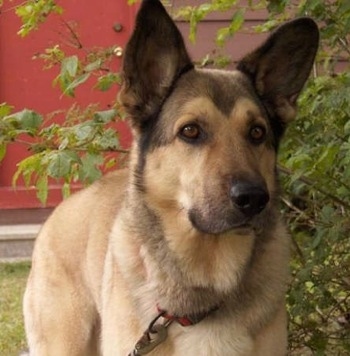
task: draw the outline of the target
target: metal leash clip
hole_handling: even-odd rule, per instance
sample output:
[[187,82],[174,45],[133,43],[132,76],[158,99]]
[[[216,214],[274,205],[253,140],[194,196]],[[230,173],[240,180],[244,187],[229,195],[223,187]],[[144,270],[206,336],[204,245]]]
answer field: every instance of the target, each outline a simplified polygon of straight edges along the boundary
[[168,326],[172,323],[172,320],[167,320],[162,324],[156,324],[157,321],[163,316],[165,312],[161,312],[149,325],[147,329],[142,336],[135,345],[134,350],[128,356],[138,356],[145,355],[149,353],[155,349],[158,345],[165,341],[168,335],[168,331],[167,330]]

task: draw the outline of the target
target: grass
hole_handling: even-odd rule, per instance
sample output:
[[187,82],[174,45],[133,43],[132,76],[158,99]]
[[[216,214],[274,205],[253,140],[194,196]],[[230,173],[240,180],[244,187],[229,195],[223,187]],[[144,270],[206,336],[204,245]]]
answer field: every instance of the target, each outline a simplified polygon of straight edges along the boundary
[[30,268],[30,262],[20,262],[18,263],[0,263],[0,355],[5,356],[15,356],[19,355],[20,351],[26,349],[26,345],[22,312],[22,300],[26,282]]

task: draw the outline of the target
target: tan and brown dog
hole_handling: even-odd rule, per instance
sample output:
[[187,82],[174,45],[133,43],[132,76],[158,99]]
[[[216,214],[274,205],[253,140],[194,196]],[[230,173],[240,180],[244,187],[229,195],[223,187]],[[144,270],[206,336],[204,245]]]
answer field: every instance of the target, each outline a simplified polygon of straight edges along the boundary
[[129,169],[111,174],[63,202],[47,221],[37,239],[33,257],[33,264],[24,300],[25,325],[31,354],[37,356],[119,355],[224,356],[278,356],[286,354],[287,338],[285,299],[288,277],[289,239],[278,212],[278,187],[276,176],[276,152],[286,124],[295,117],[297,97],[309,74],[318,45],[318,30],[313,20],[302,18],[285,24],[272,34],[263,45],[242,60],[235,71],[194,69],[179,31],[158,0],[144,0],[139,12],[134,32],[127,46],[123,66],[124,82],[120,99],[129,114],[134,137]]

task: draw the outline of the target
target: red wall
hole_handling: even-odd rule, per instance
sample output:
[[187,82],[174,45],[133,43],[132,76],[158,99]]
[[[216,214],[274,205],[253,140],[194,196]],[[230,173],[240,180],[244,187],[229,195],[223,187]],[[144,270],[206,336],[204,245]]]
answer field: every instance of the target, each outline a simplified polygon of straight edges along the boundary
[[[52,80],[58,73],[59,68],[47,71],[42,70],[43,64],[42,60],[33,60],[33,56],[56,44],[60,44],[63,50],[70,54],[80,52],[68,44],[70,37],[69,32],[59,16],[51,15],[39,30],[22,39],[16,33],[20,26],[20,21],[14,13],[13,6],[21,3],[21,0],[6,1],[1,13],[0,30],[0,102],[6,102],[15,107],[16,112],[26,107],[45,114],[60,109],[69,107],[76,102],[83,106],[93,103],[100,103],[101,110],[108,108],[109,103],[113,101],[116,94],[116,90],[103,93],[94,90],[85,83],[77,92],[76,99],[64,97],[58,88],[52,88]],[[119,45],[124,46],[131,32],[136,12],[136,7],[127,6],[127,0],[106,0],[99,3],[92,0],[61,0],[57,2],[65,9],[62,19],[74,27],[84,47]],[[5,159],[0,165],[0,209],[40,207],[40,203],[36,197],[34,188],[27,189],[20,183],[14,192],[11,182],[17,163],[27,155],[26,149],[18,145],[13,145],[9,149]],[[179,19],[177,23],[186,40],[189,51],[194,59],[201,59],[208,53],[212,53],[216,46],[214,41],[216,32],[220,27],[227,26],[232,16],[232,12],[224,12],[211,15],[198,26],[197,40],[195,44],[188,42],[189,24]],[[230,54],[233,62],[237,61],[240,57],[253,49],[266,35],[262,34],[258,35],[250,28],[266,17],[266,11],[246,12],[246,22],[244,30],[234,36],[227,44],[224,52]],[[51,184],[49,198],[47,206],[55,206],[61,199],[61,188],[59,184]],[[166,2],[168,10],[174,14],[179,6],[196,5],[200,2],[193,0],[171,0]],[[130,142],[130,133],[123,125],[119,130],[122,145],[127,146]],[[117,33],[113,29],[114,23],[120,23],[123,27],[122,31]],[[113,67],[117,71],[119,67],[121,58],[115,57]]]
[[[110,0],[99,2],[92,0],[62,0],[57,3],[65,9],[62,16],[50,15],[45,23],[41,25],[40,30],[33,32],[23,39],[16,34],[22,24],[14,12],[14,6],[21,4],[22,0],[5,1],[1,10],[0,33],[0,102],[5,102],[15,107],[15,112],[27,108],[43,114],[71,107],[75,102],[83,107],[91,103],[99,103],[101,110],[107,109],[110,103],[115,99],[116,89],[103,93],[92,88],[93,82],[78,89],[75,98],[64,97],[58,87],[53,87],[52,82],[59,71],[59,67],[48,70],[42,70],[44,64],[42,60],[33,58],[39,53],[43,53],[45,49],[58,44],[68,55],[83,52],[72,45],[72,38],[67,27],[64,22],[68,23],[78,35],[81,43],[87,49],[98,47],[116,45],[124,46],[131,32],[137,8],[126,5],[128,1]],[[9,208],[18,208],[39,207],[40,205],[36,197],[34,188],[27,189],[20,181],[15,191],[12,186],[12,177],[16,169],[16,164],[28,154],[25,147],[15,144],[9,146],[6,157],[0,164],[0,209]],[[49,197],[48,206],[55,206],[61,199],[61,187],[57,184],[51,184]],[[120,129],[122,144],[128,145],[130,141],[130,134],[123,125]],[[112,64],[113,70],[118,71],[121,59],[116,57]],[[116,32],[113,27],[117,22],[123,26],[121,32]]]

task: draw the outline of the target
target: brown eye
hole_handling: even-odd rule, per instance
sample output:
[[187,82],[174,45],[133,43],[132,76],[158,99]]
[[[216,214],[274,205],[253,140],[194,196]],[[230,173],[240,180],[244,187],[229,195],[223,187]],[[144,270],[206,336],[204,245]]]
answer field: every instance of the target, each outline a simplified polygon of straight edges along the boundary
[[255,126],[253,127],[252,127],[249,134],[252,141],[256,143],[260,143],[264,140],[266,133],[266,131],[264,127],[260,126]]
[[181,129],[180,133],[181,137],[182,137],[189,140],[194,140],[199,138],[201,131],[199,126],[195,124],[188,124]]

